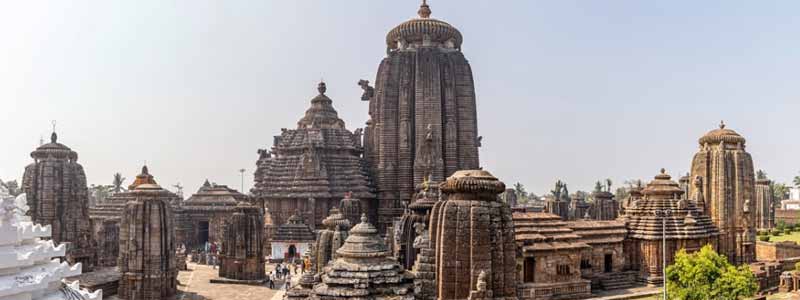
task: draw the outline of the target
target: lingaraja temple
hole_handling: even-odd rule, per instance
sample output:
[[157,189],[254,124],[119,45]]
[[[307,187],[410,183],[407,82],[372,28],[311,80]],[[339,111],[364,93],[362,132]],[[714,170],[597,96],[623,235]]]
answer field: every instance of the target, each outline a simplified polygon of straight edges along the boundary
[[78,154],[65,145],[57,142],[58,135],[53,131],[50,142],[42,145],[30,154],[35,161],[26,167],[23,177],[22,187],[27,196],[27,201],[30,208],[28,214],[34,223],[52,226],[52,239],[56,244],[67,243],[66,259],[71,263],[81,262],[85,272],[92,271],[97,262],[96,244],[92,237],[92,226],[89,218],[88,207],[89,203],[86,177],[83,167],[77,162]]
[[325,94],[327,90],[325,83],[321,82],[318,87],[319,94],[311,100],[311,106],[297,124],[297,129],[283,129],[281,135],[275,137],[271,151],[259,150],[260,155],[255,176],[255,183],[252,193],[269,211],[275,224],[285,224],[291,215],[299,211],[306,224],[314,228],[322,228],[322,222],[331,208],[338,206],[341,199],[351,193],[355,197],[364,201],[375,199],[372,185],[362,158],[363,152],[361,130],[349,131],[332,106],[332,100]]
[[[416,185],[422,183],[424,177],[430,175],[433,182],[440,182],[458,170],[480,168],[478,148],[481,139],[478,135],[475,89],[471,67],[461,50],[463,38],[458,29],[443,21],[431,17],[431,10],[425,2],[418,12],[419,18],[411,19],[396,26],[386,36],[387,55],[381,62],[377,72],[374,90],[364,83],[365,93],[361,100],[369,101],[369,118],[365,132],[364,150],[366,159],[376,182],[378,205],[378,228],[387,227],[403,213],[403,202],[411,199]],[[430,140],[431,152],[425,149],[426,140]]]

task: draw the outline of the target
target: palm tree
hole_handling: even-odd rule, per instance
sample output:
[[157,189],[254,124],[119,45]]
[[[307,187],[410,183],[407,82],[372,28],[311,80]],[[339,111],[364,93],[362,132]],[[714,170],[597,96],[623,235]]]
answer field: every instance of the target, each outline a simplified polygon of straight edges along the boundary
[[762,170],[758,170],[756,173],[756,178],[759,179],[767,179],[767,173]]
[[524,186],[520,183],[518,182],[513,185],[513,187],[514,191],[519,201],[527,200],[527,193]]
[[118,193],[122,191],[124,191],[124,189],[122,186],[126,178],[122,177],[123,176],[119,173],[115,173],[113,176],[113,183],[112,181],[113,187],[113,191],[114,193]]
[[608,178],[605,180],[607,192],[611,193],[612,184],[612,180],[609,178]]
[[796,187],[800,187],[800,176],[795,176],[793,180],[793,182],[795,186]]

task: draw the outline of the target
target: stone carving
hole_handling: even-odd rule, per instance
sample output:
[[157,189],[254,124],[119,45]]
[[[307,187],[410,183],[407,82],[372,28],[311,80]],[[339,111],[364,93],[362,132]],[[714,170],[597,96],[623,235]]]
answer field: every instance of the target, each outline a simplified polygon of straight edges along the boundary
[[96,245],[92,236],[92,229],[88,212],[89,200],[84,169],[77,161],[79,154],[57,141],[57,134],[53,131],[50,143],[42,145],[30,154],[35,161],[25,168],[22,187],[27,196],[28,205],[31,209],[27,212],[33,222],[52,226],[52,238],[55,243],[68,243],[66,257],[67,261],[71,263],[81,262],[85,271],[92,271],[96,263]]
[[705,213],[709,215],[720,232],[719,253],[726,256],[732,263],[737,264],[749,263],[755,260],[755,239],[738,233],[755,231],[756,226],[755,219],[745,215],[755,210],[755,203],[747,200],[755,199],[755,177],[752,158],[745,150],[745,138],[727,127],[721,122],[719,128],[710,131],[698,140],[699,148],[692,161],[691,172],[692,177],[704,176],[700,186],[692,186],[692,193],[702,192],[705,203]]
[[361,79],[362,80],[359,80],[358,84],[363,90],[364,91],[361,97],[362,102],[363,101],[367,101],[371,100],[374,96],[375,92],[374,93],[374,88],[369,85],[369,81]]
[[757,179],[755,185],[756,190],[755,195],[756,199],[755,212],[754,218],[755,216],[756,225],[758,229],[770,229],[774,227],[775,221],[775,204],[773,191],[770,180],[766,178],[766,174],[762,173]]
[[[412,199],[416,185],[420,184],[425,176],[431,175],[431,181],[440,182],[458,170],[480,168],[479,160],[478,135],[475,89],[470,64],[460,50],[463,39],[459,30],[447,23],[430,17],[430,7],[423,3],[419,17],[400,24],[390,31],[386,38],[387,56],[379,66],[375,84],[375,95],[370,101],[371,120],[365,131],[365,157],[371,173],[380,191],[378,195],[378,228],[385,228],[403,214],[402,202]],[[421,152],[419,148],[432,135],[433,163],[423,163],[419,156]],[[399,86],[406,87],[398,91]]]
[[258,208],[245,202],[240,202],[237,206],[235,211],[225,224],[224,229],[223,241],[221,246],[219,276],[236,280],[262,280],[266,278],[265,267],[264,269],[265,261],[263,253],[263,217]]
[[[363,148],[360,141],[361,137],[345,128],[345,123],[339,117],[332,105],[332,100],[324,94],[328,90],[323,82],[318,87],[319,94],[311,100],[311,105],[299,121],[296,129],[284,130],[274,144],[270,155],[258,158],[254,187],[251,191],[255,196],[270,212],[275,224],[284,224],[295,211],[308,212],[302,215],[308,224],[316,228],[322,227],[321,222],[329,210],[337,205],[347,192],[352,192],[356,198],[368,200],[376,198],[366,166],[361,159]],[[315,199],[315,207],[310,207],[309,197]]]
[[[169,201],[173,195],[159,186],[150,176],[149,181],[145,183],[140,182],[131,190],[133,199],[128,203],[122,216],[120,229],[118,266],[122,277],[119,284],[118,298],[128,300],[147,300],[166,299],[176,294],[177,282],[176,248],[174,228],[174,216]],[[147,173],[146,167],[142,172]]]
[[346,239],[351,225],[350,221],[343,216],[338,208],[332,208],[327,218],[323,220],[323,225],[327,228],[320,231],[318,234],[315,246],[314,265],[317,268],[312,271],[315,273],[321,273],[323,268],[327,265],[328,262],[336,258],[336,251],[342,246]]
[[508,204],[497,200],[497,195],[505,190],[505,185],[487,171],[479,170],[468,170],[456,172],[439,186],[445,200],[436,202],[432,210],[431,225],[431,243],[435,244],[436,262],[436,275],[437,299],[464,299],[470,297],[470,292],[476,285],[480,270],[486,270],[491,278],[487,280],[487,290],[492,292],[493,297],[508,299],[516,299],[517,282],[516,277],[516,248],[511,210]]

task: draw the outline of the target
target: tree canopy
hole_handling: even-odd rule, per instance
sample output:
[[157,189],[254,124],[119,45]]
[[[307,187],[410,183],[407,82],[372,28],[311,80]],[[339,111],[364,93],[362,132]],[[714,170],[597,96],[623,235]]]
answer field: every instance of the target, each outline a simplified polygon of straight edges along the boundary
[[667,267],[667,283],[669,299],[693,300],[718,299],[723,300],[740,299],[752,296],[758,291],[758,285],[755,277],[747,265],[737,267],[728,262],[725,256],[717,254],[710,245],[706,245],[699,251],[689,254],[683,248],[676,253],[674,264]]

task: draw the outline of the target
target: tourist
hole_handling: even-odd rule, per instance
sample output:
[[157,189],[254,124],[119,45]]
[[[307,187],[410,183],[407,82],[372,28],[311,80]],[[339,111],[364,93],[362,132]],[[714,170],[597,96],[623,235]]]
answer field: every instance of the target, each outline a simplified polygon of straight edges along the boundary
[[291,274],[288,274],[285,281],[285,286],[284,284],[285,290],[287,290],[288,291],[290,286],[292,277]]
[[210,249],[211,257],[211,261],[208,263],[211,264],[213,269],[216,269],[217,267],[217,250],[218,250],[216,241],[215,242],[211,244],[211,251]]
[[272,270],[269,274],[268,278],[269,282],[269,287],[270,289],[274,289],[275,287],[275,283],[274,283],[276,279],[275,272],[273,271]]

